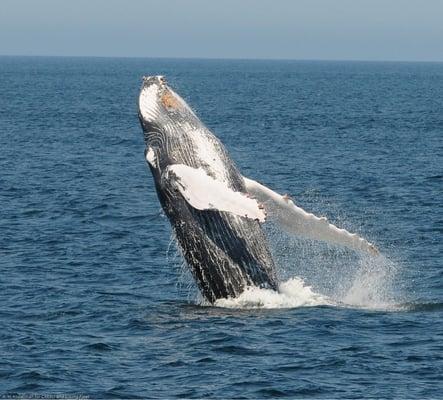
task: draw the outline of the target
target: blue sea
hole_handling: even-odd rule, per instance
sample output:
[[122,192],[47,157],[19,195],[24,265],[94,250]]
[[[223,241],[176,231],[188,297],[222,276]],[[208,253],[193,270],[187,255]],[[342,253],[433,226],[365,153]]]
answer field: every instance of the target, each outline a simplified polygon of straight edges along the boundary
[[[14,57],[0,57],[0,397],[129,398],[443,398],[443,63],[334,62]],[[202,300],[175,245],[167,218],[163,216],[144,157],[144,142],[137,115],[137,99],[143,75],[162,74],[225,145],[243,174],[281,192],[290,194],[298,205],[372,241],[382,251],[377,258],[336,247],[287,235],[274,225],[265,227],[281,281],[280,293],[252,289],[240,299],[209,305]]]

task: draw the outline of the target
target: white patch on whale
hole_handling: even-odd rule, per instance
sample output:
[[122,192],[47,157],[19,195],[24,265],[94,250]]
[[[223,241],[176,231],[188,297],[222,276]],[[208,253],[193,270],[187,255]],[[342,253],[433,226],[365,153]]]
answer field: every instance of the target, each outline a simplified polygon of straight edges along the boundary
[[173,164],[166,169],[166,177],[172,181],[181,194],[190,205],[196,209],[201,210],[214,210],[228,212],[240,216],[258,220],[263,223],[266,218],[266,214],[260,207],[256,200],[247,197],[247,195],[240,192],[236,192],[229,188],[226,183],[215,179],[208,175],[203,168],[193,168],[183,164]]
[[149,147],[147,152],[146,153],[146,160],[152,167],[156,168],[156,158],[155,153],[151,147]]
[[157,99],[157,95],[158,87],[155,83],[151,85],[143,88],[140,94],[139,99],[139,109],[142,116],[146,121],[154,121],[158,117],[159,113],[159,109]]
[[216,179],[227,183],[228,179],[227,175],[226,163],[220,158],[220,150],[218,149],[214,140],[209,137],[203,129],[197,129],[188,123],[182,127],[187,133],[188,138],[192,141],[195,153],[197,154],[199,159],[204,160],[210,167],[211,172],[216,178]]

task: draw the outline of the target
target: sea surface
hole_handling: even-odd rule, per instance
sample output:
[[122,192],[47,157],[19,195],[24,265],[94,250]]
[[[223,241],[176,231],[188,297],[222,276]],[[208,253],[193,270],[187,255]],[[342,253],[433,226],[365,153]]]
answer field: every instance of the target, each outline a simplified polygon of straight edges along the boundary
[[[17,57],[0,57],[0,397],[29,396],[120,398],[443,398],[443,63],[394,63]],[[376,258],[328,245],[285,235],[275,224],[265,227],[281,279],[280,294],[251,288],[240,299],[220,301],[213,307],[203,302],[176,248],[168,220],[163,216],[144,157],[144,142],[137,115],[137,98],[143,75],[163,74],[225,145],[243,174],[280,192],[292,195],[296,204],[376,243],[382,254]]]

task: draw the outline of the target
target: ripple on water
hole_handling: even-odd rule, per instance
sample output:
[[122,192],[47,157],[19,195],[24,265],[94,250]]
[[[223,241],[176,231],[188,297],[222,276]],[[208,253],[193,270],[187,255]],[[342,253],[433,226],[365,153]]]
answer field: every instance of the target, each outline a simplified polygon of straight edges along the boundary
[[94,343],[83,346],[82,349],[95,352],[106,352],[111,351],[113,350],[113,346],[110,345],[102,342],[96,342],[98,343]]

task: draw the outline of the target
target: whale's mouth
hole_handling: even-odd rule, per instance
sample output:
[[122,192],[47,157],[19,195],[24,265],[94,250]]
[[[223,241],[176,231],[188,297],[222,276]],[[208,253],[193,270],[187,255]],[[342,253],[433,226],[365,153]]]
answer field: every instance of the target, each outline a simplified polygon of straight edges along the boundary
[[148,87],[154,84],[156,84],[160,86],[165,86],[167,83],[166,78],[162,75],[154,75],[152,76],[143,76],[142,81],[143,79],[143,87]]

